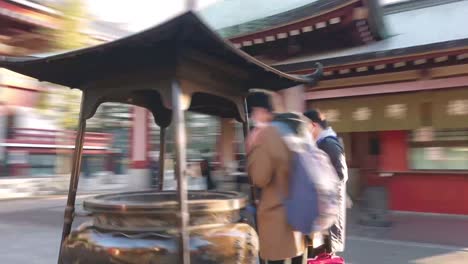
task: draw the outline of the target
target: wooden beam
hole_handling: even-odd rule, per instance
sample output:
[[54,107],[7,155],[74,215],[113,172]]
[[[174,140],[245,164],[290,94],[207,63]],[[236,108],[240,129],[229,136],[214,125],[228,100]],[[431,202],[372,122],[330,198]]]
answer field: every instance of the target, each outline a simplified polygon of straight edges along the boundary
[[461,77],[453,77],[429,80],[423,80],[376,85],[371,85],[348,88],[327,90],[309,90],[306,94],[306,100],[312,100],[325,99],[338,98],[384,94],[408,92],[443,89],[449,89],[462,87],[466,87],[468,83],[468,76]]
[[[294,25],[296,24],[300,24],[309,20],[314,19],[318,19],[322,16],[327,16],[325,15],[331,14],[335,17],[337,16],[332,14],[332,13],[336,11],[340,11],[340,9],[345,9],[351,7],[355,4],[361,1],[362,0],[352,0],[350,1],[342,4],[327,10],[325,10],[316,14],[296,20],[280,25],[274,26],[275,27],[268,28],[255,32],[248,33],[235,36],[229,39],[231,41],[247,38],[252,38],[254,34],[255,35],[260,34],[271,35],[269,34],[273,33],[269,31],[277,30],[281,31],[283,27],[288,27],[288,28],[296,26]],[[274,33],[276,34],[278,32],[273,32]]]
[[356,20],[365,20],[367,19],[369,15],[369,11],[368,8],[364,7],[358,7],[353,9],[353,19]]
[[[371,59],[340,64],[338,65],[330,65],[326,67],[326,70],[339,70],[345,68],[350,68],[367,67],[374,66],[380,64],[391,64],[403,61],[413,64],[417,61],[416,65],[420,65],[427,62],[428,59],[444,56],[456,56],[464,54],[468,54],[468,46],[463,47],[441,50],[437,50],[425,52],[414,54],[410,54],[398,56],[392,56],[381,58]],[[308,73],[315,69],[309,68],[304,68],[299,70],[293,70],[289,73],[299,74]],[[277,63],[276,66],[280,66],[283,64]]]
[[362,85],[381,83],[395,82],[400,81],[415,80],[420,78],[420,70],[414,70],[412,71],[403,72],[395,73],[391,73],[377,74],[359,77],[352,77],[344,78],[329,80],[320,81],[318,85],[312,89],[316,90],[329,89],[343,87],[348,87]]
[[[421,70],[408,70],[410,71],[397,72],[378,74],[356,77],[351,77],[338,79],[328,80],[321,81],[314,89],[318,90],[329,89],[344,87],[350,87],[362,85],[376,84],[385,83],[415,80],[419,79],[423,77]],[[438,67],[428,69],[428,77],[433,79],[446,77],[464,75],[468,75],[468,64],[459,65]],[[363,72],[368,69],[361,68],[363,69],[358,68],[357,71],[359,72]]]

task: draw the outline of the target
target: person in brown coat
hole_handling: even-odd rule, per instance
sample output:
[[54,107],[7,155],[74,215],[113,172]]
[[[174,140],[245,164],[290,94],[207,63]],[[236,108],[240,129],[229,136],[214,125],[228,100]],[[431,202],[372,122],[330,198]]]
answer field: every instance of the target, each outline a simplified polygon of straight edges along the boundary
[[304,236],[299,232],[293,231],[288,223],[285,208],[283,204],[283,197],[287,194],[290,162],[292,154],[275,128],[268,124],[273,118],[272,108],[267,95],[262,93],[256,93],[249,97],[248,103],[251,113],[251,117],[255,124],[255,127],[249,136],[247,143],[247,156],[248,154],[247,166],[248,172],[255,186],[261,189],[261,196],[258,203],[257,214],[257,221],[260,243],[260,255],[263,260],[270,264],[275,263],[287,263],[298,264],[302,263],[302,256],[304,252]]

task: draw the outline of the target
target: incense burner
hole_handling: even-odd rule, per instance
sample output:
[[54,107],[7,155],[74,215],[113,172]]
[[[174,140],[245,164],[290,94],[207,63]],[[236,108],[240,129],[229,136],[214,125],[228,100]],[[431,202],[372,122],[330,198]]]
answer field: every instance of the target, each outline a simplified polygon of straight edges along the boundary
[[[84,202],[84,207],[92,217],[92,221],[84,224],[70,234],[64,242],[62,250],[62,262],[68,264],[83,263],[98,263],[102,264],[113,263],[139,264],[162,263],[179,263],[179,249],[178,206],[176,198],[176,192],[159,192],[147,191],[112,194],[97,196]],[[188,231],[190,235],[189,239],[191,262],[196,264],[225,263],[254,264],[258,259],[258,236],[250,225],[240,222],[240,210],[246,206],[246,197],[236,192],[220,192],[190,191],[188,201],[190,217],[190,223]]]

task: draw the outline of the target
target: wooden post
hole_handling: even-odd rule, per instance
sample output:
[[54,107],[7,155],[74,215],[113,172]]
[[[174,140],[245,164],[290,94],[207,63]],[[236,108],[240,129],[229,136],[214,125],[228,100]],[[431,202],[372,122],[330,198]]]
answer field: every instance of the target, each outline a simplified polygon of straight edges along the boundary
[[280,92],[282,99],[283,107],[283,111],[288,112],[296,112],[300,113],[304,112],[305,108],[305,102],[304,98],[305,98],[304,88],[303,84],[298,86],[292,87],[284,90]]
[[58,263],[62,263],[61,256],[63,243],[66,238],[70,233],[74,217],[75,209],[75,204],[78,184],[81,167],[83,146],[86,127],[86,120],[83,116],[85,95],[83,93],[81,103],[77,136],[76,137],[73,159],[72,171],[70,180],[67,203],[66,208],[64,214],[64,221],[62,234],[59,252]]
[[233,143],[235,140],[235,128],[232,119],[221,118],[221,134],[219,138],[220,148],[220,154],[222,162],[221,166],[226,170],[224,171],[229,171],[230,166],[233,161],[235,161],[234,148]]
[[161,127],[160,130],[160,140],[159,159],[159,183],[158,190],[161,191],[163,190],[164,182],[165,161],[165,154],[166,132],[167,128],[165,127]]
[[131,189],[137,190],[146,189],[151,186],[151,172],[149,168],[149,151],[150,147],[149,124],[149,111],[143,107],[133,106],[132,120],[132,124],[130,136],[130,154],[131,164],[129,172],[132,181],[129,182]]
[[177,181],[177,192],[179,207],[179,229],[180,233],[179,250],[179,263],[190,264],[190,258],[189,237],[188,230],[189,220],[187,187],[186,168],[186,139],[184,117],[184,110],[182,106],[182,97],[181,90],[177,81],[172,81],[172,108],[173,122],[175,130],[175,174]]

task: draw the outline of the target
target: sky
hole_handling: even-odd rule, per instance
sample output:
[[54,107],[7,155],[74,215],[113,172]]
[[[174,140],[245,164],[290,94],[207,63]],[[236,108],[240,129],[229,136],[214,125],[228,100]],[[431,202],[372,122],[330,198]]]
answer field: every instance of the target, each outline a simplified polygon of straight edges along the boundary
[[[160,23],[184,11],[185,5],[185,0],[112,0],[87,0],[87,4],[90,11],[99,19],[114,22],[119,22],[125,24],[126,28],[132,31],[138,31]],[[197,0],[197,8],[203,8],[220,0]]]
[[[158,24],[174,16],[179,13],[184,11],[185,5],[185,0],[109,0],[86,0],[89,9],[94,16],[101,20],[122,23],[127,30],[134,31],[138,31]],[[197,0],[197,8],[200,9],[208,6],[219,1],[236,1],[234,0]],[[387,4],[397,2],[406,1],[408,0],[380,0],[382,4]]]

